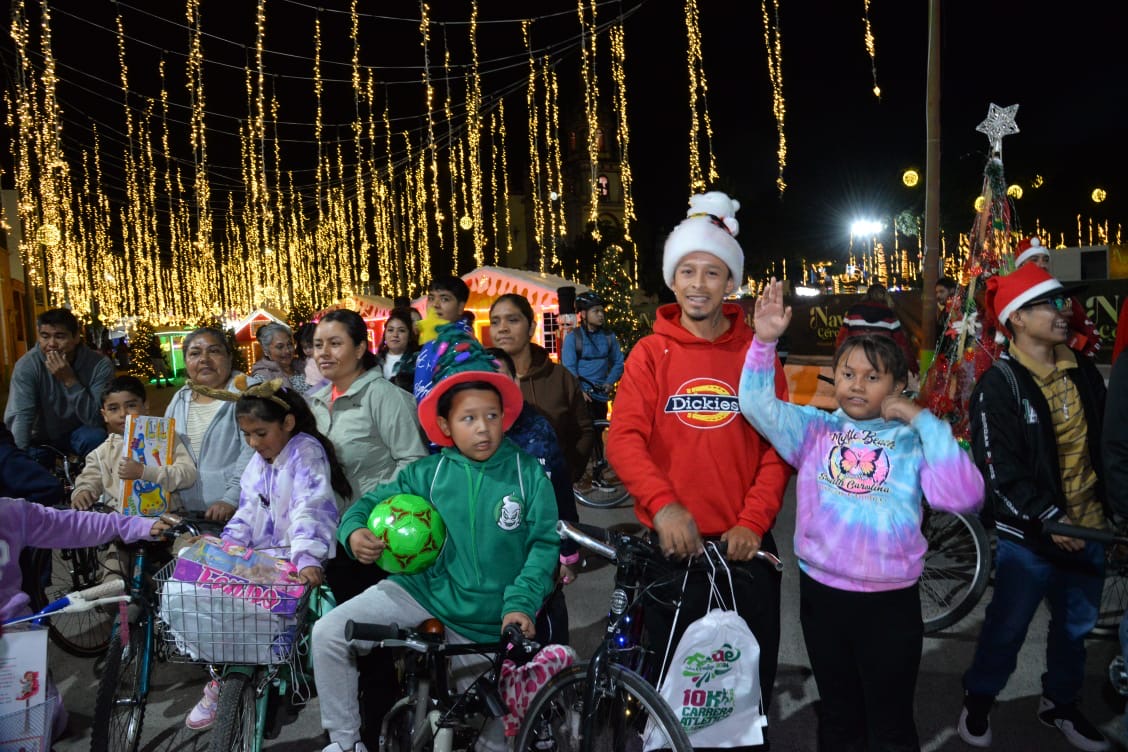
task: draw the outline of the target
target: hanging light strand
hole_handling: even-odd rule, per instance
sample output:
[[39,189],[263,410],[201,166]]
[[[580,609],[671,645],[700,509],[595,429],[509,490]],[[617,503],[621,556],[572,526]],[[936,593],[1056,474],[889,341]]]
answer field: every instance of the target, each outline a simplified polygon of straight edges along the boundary
[[776,120],[777,136],[777,161],[778,169],[776,183],[778,191],[782,195],[787,186],[783,176],[787,161],[787,142],[784,128],[786,109],[783,93],[782,62],[782,38],[779,20],[779,9],[778,0],[771,0],[772,9],[770,14],[768,7],[769,0],[762,0],[762,15],[764,27],[764,37],[767,54],[768,71],[773,93],[773,114]]
[[630,267],[630,273],[634,282],[638,284],[638,262],[637,247],[634,243],[631,234],[632,222],[636,219],[633,198],[633,175],[631,169],[629,154],[630,136],[628,114],[628,103],[625,68],[626,53],[625,48],[625,33],[622,16],[611,29],[610,36],[612,55],[612,77],[614,84],[615,112],[617,116],[616,131],[619,153],[620,188],[623,206],[623,242],[630,244],[632,256]]
[[[716,181],[719,176],[712,147],[713,132],[707,102],[707,81],[704,69],[703,46],[696,0],[686,0],[685,15],[688,48],[687,63],[691,119],[689,139],[690,143],[690,193],[705,192],[708,184]],[[707,157],[707,167],[701,163],[701,144],[703,140]]]
[[864,8],[864,22],[865,30],[864,41],[866,50],[870,58],[873,84],[872,91],[875,97],[880,100],[881,94],[881,90],[878,84],[876,66],[875,39],[873,33],[869,14],[870,8],[871,0],[863,0]]

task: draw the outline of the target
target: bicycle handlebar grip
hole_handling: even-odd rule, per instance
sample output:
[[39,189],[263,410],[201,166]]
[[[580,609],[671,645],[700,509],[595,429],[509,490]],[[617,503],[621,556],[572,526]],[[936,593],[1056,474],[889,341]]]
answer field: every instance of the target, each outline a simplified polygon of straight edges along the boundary
[[76,592],[71,596],[86,601],[91,601],[106,597],[110,597],[122,594],[125,589],[125,581],[119,577],[113,577],[96,586],[80,591]]
[[1047,520],[1043,525],[1043,531],[1047,534],[1082,539],[1112,545],[1128,543],[1126,539],[1111,532],[1100,529],[1075,526]]
[[376,642],[392,639],[400,639],[404,635],[397,624],[383,624],[356,622],[348,619],[345,626],[345,639],[350,640],[358,640]]

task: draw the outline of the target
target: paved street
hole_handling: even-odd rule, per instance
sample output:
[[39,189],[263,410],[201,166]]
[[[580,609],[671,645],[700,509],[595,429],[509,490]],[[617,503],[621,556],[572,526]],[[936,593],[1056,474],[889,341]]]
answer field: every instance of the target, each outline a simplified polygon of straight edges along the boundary
[[[797,620],[798,578],[791,550],[795,492],[791,489],[777,527],[777,540],[788,565],[784,577],[782,613],[783,632],[779,673],[772,702],[769,731],[774,750],[814,750],[816,693]],[[968,664],[985,604],[992,593],[988,590],[983,602],[968,618],[941,636],[926,638],[917,695],[917,719],[924,751],[969,750],[956,736],[955,724],[960,708],[960,674]],[[1071,750],[1057,731],[1041,726],[1036,718],[1047,616],[1043,612],[1032,627],[1030,640],[1020,656],[1020,668],[1001,697],[993,718],[996,750]],[[143,751],[206,750],[208,736],[187,731],[182,720],[199,695],[205,674],[199,667],[167,664],[159,666],[146,717]],[[52,649],[51,661],[71,715],[73,736],[55,746],[57,752],[88,750],[90,724],[99,664],[90,660],[77,660]],[[612,572],[590,557],[590,571],[568,590],[574,642],[581,655],[588,655],[599,637]],[[1110,641],[1090,642],[1088,677],[1083,704],[1090,717],[1125,750],[1121,711],[1124,703],[1107,691],[1106,667],[1116,648]],[[318,705],[316,698],[265,748],[279,752],[318,752],[325,743],[320,732]],[[630,510],[601,511],[582,509],[584,522],[601,525],[635,525]]]

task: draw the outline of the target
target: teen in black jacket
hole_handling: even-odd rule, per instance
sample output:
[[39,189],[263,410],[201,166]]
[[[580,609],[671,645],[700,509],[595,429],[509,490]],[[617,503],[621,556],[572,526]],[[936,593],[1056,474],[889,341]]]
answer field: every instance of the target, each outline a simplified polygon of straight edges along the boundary
[[[1041,531],[1042,521],[1058,519],[1065,514],[1066,503],[1061,491],[1061,477],[1054,426],[1048,403],[1030,372],[1005,352],[1001,359],[984,373],[973,392],[969,405],[973,454],[984,476],[988,492],[984,510],[993,519],[999,535],[1041,552],[1055,547]],[[1105,408],[1106,388],[1103,378],[1090,358],[1077,357],[1077,368],[1066,371],[1079,392],[1090,436],[1100,436]],[[1110,512],[1103,486],[1104,473],[1099,442],[1089,441],[1089,454],[1098,479],[1096,494],[1105,506],[1106,516]]]

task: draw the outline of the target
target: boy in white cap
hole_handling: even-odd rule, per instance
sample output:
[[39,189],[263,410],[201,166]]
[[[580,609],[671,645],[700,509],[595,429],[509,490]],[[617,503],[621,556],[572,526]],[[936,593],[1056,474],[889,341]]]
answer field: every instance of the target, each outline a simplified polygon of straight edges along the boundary
[[1031,619],[1043,600],[1049,603],[1051,617],[1038,718],[1043,724],[1058,728],[1074,748],[1096,752],[1109,748],[1107,740],[1077,709],[1085,671],[1085,637],[1097,621],[1103,586],[1105,552],[1103,544],[1043,533],[1041,524],[1049,520],[1087,527],[1104,528],[1106,513],[1100,445],[1106,388],[1103,379],[1090,358],[1078,357],[1068,346],[1070,292],[1038,265],[1026,264],[1008,275],[987,280],[986,314],[1010,340],[1009,350],[979,380],[970,400],[972,452],[988,486],[986,508],[993,515],[998,534],[994,588],[972,664],[962,679],[966,694],[958,726],[959,736],[970,745],[987,748],[993,742],[988,711],[1013,671]]
[[[734,576],[736,609],[759,641],[761,690],[765,713],[770,700],[778,661],[780,580],[778,573],[753,558],[759,548],[775,552],[771,531],[792,471],[739,413],[738,389],[744,355],[753,337],[741,306],[723,302],[743,278],[744,255],[736,237],[739,227],[734,215],[740,205],[722,192],[692,196],[687,217],[672,231],[664,246],[663,273],[678,302],[658,308],[653,334],[641,339],[630,352],[615,403],[607,450],[609,460],[635,500],[635,513],[670,558],[683,559],[703,551],[703,540],[725,539]],[[656,601],[667,604],[682,598],[680,616],[656,603],[645,608],[647,633],[660,644],[647,646],[657,655],[667,655],[666,640],[675,646],[688,624],[706,613],[709,588],[705,574],[693,572],[683,590],[683,578],[655,593]],[[777,361],[776,394],[786,400],[786,380]]]

